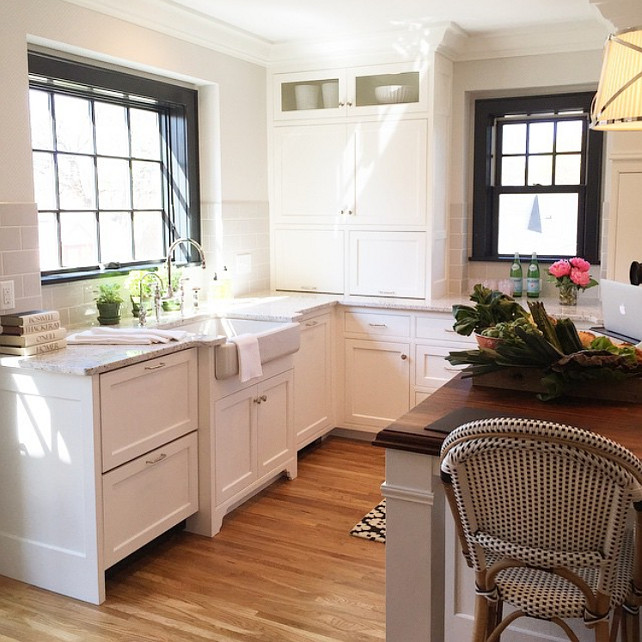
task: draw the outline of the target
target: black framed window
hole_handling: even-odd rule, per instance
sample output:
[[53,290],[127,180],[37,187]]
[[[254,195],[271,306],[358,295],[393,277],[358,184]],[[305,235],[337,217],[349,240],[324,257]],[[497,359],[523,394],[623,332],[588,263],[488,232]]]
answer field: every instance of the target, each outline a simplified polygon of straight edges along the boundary
[[[68,280],[161,263],[172,241],[184,235],[200,241],[200,223],[197,142],[197,92],[192,89],[35,53],[29,53],[30,109],[35,192],[38,209],[42,281]],[[185,261],[195,260],[189,247],[180,246]]]
[[543,260],[580,256],[593,263],[599,263],[600,206],[603,138],[601,133],[589,129],[589,114],[593,92],[480,100],[475,101],[473,224],[472,260],[498,260],[510,258],[517,252],[529,256],[534,250]]

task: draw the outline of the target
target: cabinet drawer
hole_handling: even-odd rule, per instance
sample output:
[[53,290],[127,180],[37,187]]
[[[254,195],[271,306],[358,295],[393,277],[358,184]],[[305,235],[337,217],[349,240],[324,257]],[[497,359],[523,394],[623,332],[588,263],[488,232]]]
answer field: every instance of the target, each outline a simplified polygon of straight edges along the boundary
[[196,349],[192,348],[106,373],[100,376],[100,393],[103,472],[129,461],[197,428],[197,362]]
[[410,315],[385,314],[374,312],[346,312],[344,317],[345,321],[345,332],[350,333],[366,334],[372,336],[380,337],[387,336],[406,337],[410,336]]
[[439,387],[467,366],[452,366],[445,358],[449,353],[449,351],[459,349],[439,346],[423,345],[417,345],[415,348],[415,385],[432,389]]
[[419,339],[426,339],[453,342],[453,341],[460,342],[474,343],[473,338],[457,334],[453,328],[454,322],[452,315],[445,313],[441,315],[417,316],[416,321],[415,336]]
[[104,552],[106,568],[122,559],[198,510],[197,432],[193,432],[103,475],[104,523]]

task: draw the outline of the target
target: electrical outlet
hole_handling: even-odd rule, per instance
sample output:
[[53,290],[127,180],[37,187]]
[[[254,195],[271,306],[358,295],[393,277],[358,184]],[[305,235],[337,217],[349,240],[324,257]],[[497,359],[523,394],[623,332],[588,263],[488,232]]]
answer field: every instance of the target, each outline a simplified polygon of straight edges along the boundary
[[0,309],[5,310],[11,309],[15,307],[14,280],[9,280],[0,282]]

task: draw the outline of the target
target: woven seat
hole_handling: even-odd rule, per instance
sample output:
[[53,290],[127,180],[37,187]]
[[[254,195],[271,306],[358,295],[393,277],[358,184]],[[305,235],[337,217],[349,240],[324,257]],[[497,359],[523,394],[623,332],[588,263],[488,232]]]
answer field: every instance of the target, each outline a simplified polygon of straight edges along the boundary
[[[642,533],[642,462],[627,449],[597,434],[577,428],[535,420],[496,418],[467,423],[450,433],[441,449],[441,473],[463,551],[469,565],[475,570],[476,598],[473,642],[495,642],[515,619],[524,616],[553,621],[565,631],[570,640],[578,640],[566,620],[579,618],[594,631],[596,642],[610,642],[620,633],[626,642],[639,642],[638,604],[642,586],[642,543],[633,541],[633,533],[626,520],[634,513],[637,532]],[[502,603],[512,605],[516,610],[502,620]]]

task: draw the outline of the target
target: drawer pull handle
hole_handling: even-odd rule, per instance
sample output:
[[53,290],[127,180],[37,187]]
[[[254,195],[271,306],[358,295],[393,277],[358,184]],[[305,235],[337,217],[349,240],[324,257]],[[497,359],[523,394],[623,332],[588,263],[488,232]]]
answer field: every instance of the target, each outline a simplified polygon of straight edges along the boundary
[[397,292],[393,291],[379,290],[379,294],[384,295],[393,295]]
[[401,355],[401,359],[404,360],[408,359],[408,355],[402,353]]
[[161,362],[156,365],[152,366],[145,366],[144,369],[147,370],[154,370],[159,369],[165,367],[166,363],[165,362]]
[[453,366],[444,366],[444,370],[454,372],[459,372],[463,369]]
[[387,327],[387,324],[383,323],[369,323],[369,326],[374,327]]
[[317,290],[317,286],[310,286],[302,285],[301,288],[303,290]]
[[146,460],[145,464],[153,465],[158,463],[165,459],[167,456],[165,453],[161,453],[158,457],[152,460]]

